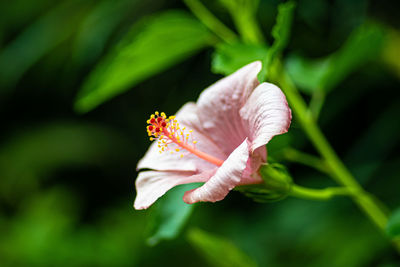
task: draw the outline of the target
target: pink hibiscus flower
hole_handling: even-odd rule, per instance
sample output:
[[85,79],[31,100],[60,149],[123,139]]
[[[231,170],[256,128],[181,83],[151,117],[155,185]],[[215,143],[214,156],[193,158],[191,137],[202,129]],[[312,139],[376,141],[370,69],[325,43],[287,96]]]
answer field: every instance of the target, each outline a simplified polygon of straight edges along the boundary
[[242,68],[231,75],[222,79],[203,91],[196,103],[187,103],[180,109],[176,115],[167,118],[165,114],[157,112],[147,121],[149,125],[147,129],[151,140],[155,140],[145,155],[138,163],[137,169],[152,169],[140,172],[136,181],[137,195],[134,204],[135,209],[146,209],[170,189],[177,185],[198,182],[205,182],[202,186],[186,192],[182,199],[189,204],[202,201],[214,202],[221,200],[236,186],[262,183],[262,179],[257,172],[261,164],[265,163],[267,155],[266,145],[273,136],[287,132],[291,121],[291,112],[284,95],[278,87],[269,83],[258,84],[257,75],[261,69],[261,62],[256,61]]

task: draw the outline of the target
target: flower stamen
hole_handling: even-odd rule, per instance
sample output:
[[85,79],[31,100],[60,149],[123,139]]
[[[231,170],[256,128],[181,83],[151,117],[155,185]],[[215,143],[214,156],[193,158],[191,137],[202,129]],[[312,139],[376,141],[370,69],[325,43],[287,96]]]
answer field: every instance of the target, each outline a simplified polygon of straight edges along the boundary
[[[188,133],[185,133],[186,127],[181,128],[174,115],[167,118],[166,114],[163,112],[160,113],[156,111],[154,114],[152,114],[147,122],[148,123],[147,130],[148,135],[151,141],[158,139],[158,147],[160,148],[159,153],[169,150],[168,144],[176,144],[181,148],[177,148],[170,150],[170,154],[181,151],[181,149],[185,150],[215,165],[220,166],[222,165],[223,161],[197,149],[196,146],[197,140],[194,140],[193,134],[193,130],[189,130]],[[181,157],[185,156],[182,153],[180,156]]]

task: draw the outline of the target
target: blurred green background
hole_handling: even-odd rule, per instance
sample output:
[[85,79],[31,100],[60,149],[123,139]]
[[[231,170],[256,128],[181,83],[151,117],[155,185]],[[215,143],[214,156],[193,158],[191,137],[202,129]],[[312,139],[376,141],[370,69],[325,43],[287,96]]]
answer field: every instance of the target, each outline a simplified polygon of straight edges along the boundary
[[[1,111],[0,152],[0,266],[370,266],[400,266],[400,259],[386,237],[369,221],[348,198],[339,198],[326,202],[315,202],[290,198],[274,203],[257,203],[237,192],[231,192],[225,200],[213,204],[205,203],[189,206],[180,201],[186,187],[175,188],[148,211],[135,211],[132,206],[135,195],[136,163],[144,154],[149,144],[145,129],[147,117],[157,109],[172,115],[187,101],[195,101],[202,89],[246,63],[263,58],[273,40],[270,32],[275,23],[280,1],[231,1],[249,4],[238,17],[232,16],[229,1],[201,1],[207,8],[230,28],[243,36],[241,40],[227,37],[225,42],[200,22],[182,1],[94,0],[79,1],[16,0],[0,2],[0,107]],[[290,40],[283,55],[285,67],[311,104],[320,98],[315,108],[321,128],[341,158],[367,190],[377,196],[393,211],[400,206],[400,122],[400,25],[398,1],[337,0],[333,1],[298,0],[294,12]],[[335,185],[326,176],[310,168],[291,162],[280,153],[284,148],[291,147],[315,154],[294,117],[290,132],[273,140],[268,146],[271,157],[286,164],[296,183],[317,188]],[[235,28],[242,17],[248,22],[246,14],[254,15],[260,26],[258,34],[265,42],[258,44],[246,29]]]

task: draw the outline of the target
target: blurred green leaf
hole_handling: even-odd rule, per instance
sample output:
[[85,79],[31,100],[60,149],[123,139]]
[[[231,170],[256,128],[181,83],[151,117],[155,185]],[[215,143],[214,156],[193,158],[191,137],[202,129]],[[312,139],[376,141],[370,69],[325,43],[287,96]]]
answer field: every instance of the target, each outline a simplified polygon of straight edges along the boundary
[[274,60],[286,47],[289,41],[294,12],[296,5],[295,1],[289,1],[279,5],[278,8],[278,12],[276,20],[276,23],[273,28],[271,33],[273,38],[274,38],[274,42],[269,50],[267,55],[264,59],[263,68],[258,76],[260,81],[264,81]]
[[400,31],[393,29],[388,29],[387,39],[386,37],[383,52],[383,57],[382,55],[383,60],[392,70],[397,76],[400,80],[400,48],[399,50],[400,44]]
[[159,15],[140,22],[134,25],[132,31],[126,35],[117,47],[92,71],[78,94],[75,106],[76,110],[80,112],[86,112],[115,96],[122,93],[142,81],[164,70],[188,57],[197,51],[212,43],[214,39],[213,35],[200,22],[190,15],[182,11],[168,11]]
[[151,215],[151,236],[147,239],[147,243],[152,246],[163,240],[169,240],[175,238],[179,234],[192,212],[195,205],[186,204],[182,199],[183,196],[186,191],[193,189],[199,186],[199,184],[187,184],[178,186],[168,191],[162,198],[158,200],[153,209]]
[[131,212],[125,202],[121,205],[105,211],[102,216],[89,224],[79,222],[82,202],[74,193],[58,186],[47,190],[41,190],[30,195],[13,216],[2,221],[0,215],[0,229],[2,233],[0,237],[0,255],[2,266],[136,266],[143,249],[143,241],[140,234],[144,226],[144,218],[135,213]]
[[313,60],[306,59],[297,55],[291,55],[286,62],[286,66],[289,74],[298,87],[304,92],[310,94],[316,91],[321,90],[322,86],[322,81],[332,67],[330,60],[326,58]]
[[400,209],[398,209],[394,211],[389,219],[389,220],[386,227],[386,231],[388,235],[392,238],[399,238],[400,240]]
[[238,248],[230,241],[197,228],[191,228],[187,234],[187,238],[194,248],[196,248],[199,252],[211,266],[222,267],[244,267],[257,266],[257,263],[247,255]]
[[16,0],[11,2],[5,1],[0,1],[0,10],[2,11],[2,15],[0,17],[0,35],[4,32],[11,32],[14,30],[24,26],[34,19],[38,14],[48,9],[58,3],[54,1],[48,0],[38,0],[34,1],[20,0]]
[[127,16],[132,15],[132,10],[142,11],[138,3],[141,1],[133,0],[125,0],[115,1],[103,0],[98,3],[87,15],[77,30],[77,36],[74,44],[74,48],[72,59],[76,61],[76,64],[83,64],[92,63],[102,52],[108,40],[115,30]]
[[235,43],[231,44],[223,43],[218,45],[213,55],[211,68],[213,72],[225,75],[229,75],[245,65],[254,61],[259,60],[263,60],[267,54],[268,48],[263,45],[251,44]]
[[0,198],[5,197],[17,198],[19,194],[31,191],[36,188],[40,180],[41,176],[45,176],[59,168],[67,165],[71,166],[79,164],[103,164],[109,162],[114,158],[120,160],[120,152],[125,150],[129,145],[129,141],[112,130],[96,125],[76,123],[77,122],[58,122],[31,129],[25,129],[24,133],[18,134],[9,139],[7,143],[2,146],[0,150],[0,175],[2,178],[0,181]]
[[0,88],[4,93],[13,86],[28,69],[47,53],[64,41],[74,33],[87,7],[88,3],[83,3],[76,1],[67,1],[61,3],[45,15],[37,19],[34,23],[30,25],[0,52]]
[[333,88],[343,80],[351,73],[367,62],[374,59],[378,58],[379,54],[382,50],[385,37],[385,29],[378,25],[371,22],[361,26],[352,33],[342,47],[332,54],[324,58],[316,59],[307,59],[297,56],[293,56],[289,57],[286,64],[286,68],[290,76],[303,92],[310,93],[320,90],[327,92]]
[[259,0],[218,0],[230,13],[237,29],[245,43],[250,43],[257,44],[265,42],[263,34],[258,24],[257,19],[257,12],[259,4]]

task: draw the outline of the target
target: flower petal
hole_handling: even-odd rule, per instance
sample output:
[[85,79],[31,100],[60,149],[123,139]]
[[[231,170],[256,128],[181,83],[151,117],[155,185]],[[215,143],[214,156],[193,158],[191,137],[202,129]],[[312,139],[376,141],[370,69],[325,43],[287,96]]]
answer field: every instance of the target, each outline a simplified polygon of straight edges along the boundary
[[261,146],[251,153],[249,159],[248,159],[246,167],[242,175],[242,183],[247,184],[254,182],[254,179],[258,180],[259,182],[263,182],[262,181],[261,177],[257,174],[259,173],[257,172],[261,165],[266,163],[267,153],[266,146]]
[[184,201],[189,204],[195,203],[201,201],[206,201],[215,202],[223,199],[233,188],[241,183],[242,175],[243,172],[246,167],[246,164],[249,157],[249,146],[248,141],[249,140],[245,139],[240,146],[235,149],[224,163],[219,167],[214,175],[202,186],[196,189],[192,190],[186,192],[183,198]]
[[249,131],[249,137],[252,144],[250,149],[253,151],[259,147],[268,143],[273,136],[287,132],[291,121],[291,111],[289,107],[285,96],[281,90],[276,86],[270,83],[262,83],[255,89],[246,103],[240,111],[240,114],[244,122],[244,124]]
[[[171,154],[167,151],[160,153],[157,142],[153,142],[143,158],[139,161],[137,169],[142,169],[146,168],[161,171],[165,170],[174,171],[193,171],[202,172],[211,168],[211,169],[216,166],[192,154],[183,152],[185,157],[181,158],[181,153],[175,153]],[[197,115],[197,106],[193,103],[187,103],[180,109],[176,115],[176,117],[182,128],[193,129],[192,138],[197,141],[196,147],[197,149],[222,160],[225,160],[227,156],[221,150],[209,137],[205,135],[203,131]],[[172,151],[179,146],[170,143],[169,147]]]
[[261,69],[261,62],[257,61],[245,66],[229,76],[220,80],[205,90],[200,96],[197,102],[199,118],[205,131],[210,135],[217,144],[223,144],[223,151],[228,155],[237,147],[240,145],[246,136],[246,131],[241,122],[239,111],[243,106],[254,89],[259,83],[257,79],[257,75]]
[[195,174],[192,172],[182,172],[150,171],[146,171],[139,173],[138,177],[136,181],[136,188],[137,194],[134,203],[134,209],[146,209],[151,205],[160,197],[173,187],[181,184],[185,184],[197,182],[204,182],[208,180],[215,172],[217,168],[213,169],[208,171],[200,174]]

